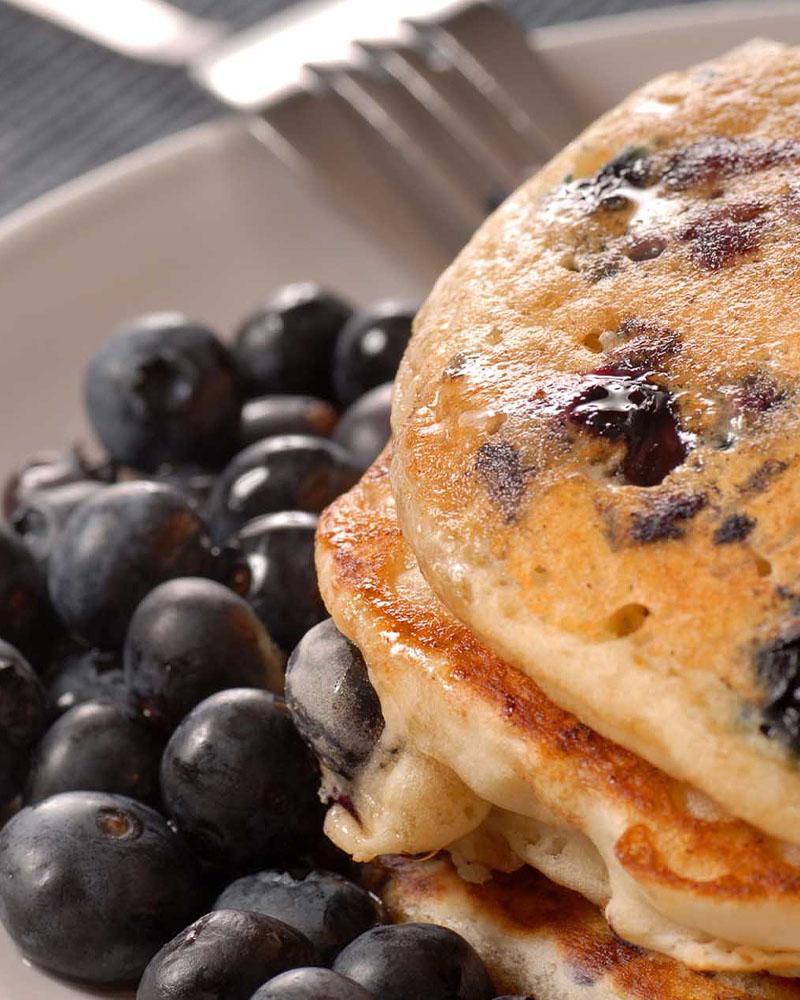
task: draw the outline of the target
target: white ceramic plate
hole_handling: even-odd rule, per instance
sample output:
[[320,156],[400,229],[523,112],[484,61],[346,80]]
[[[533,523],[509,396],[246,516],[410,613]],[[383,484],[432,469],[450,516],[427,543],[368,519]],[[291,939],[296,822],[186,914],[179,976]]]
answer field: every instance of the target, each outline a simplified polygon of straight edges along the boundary
[[[191,130],[95,172],[43,198],[0,223],[0,395],[3,417],[0,427],[0,474],[36,449],[64,445],[85,435],[80,403],[81,372],[86,358],[120,320],[148,310],[178,309],[226,333],[271,288],[292,279],[315,279],[362,302],[388,295],[423,296],[435,276],[430,261],[391,258],[256,142],[242,123],[228,120]],[[587,122],[651,76],[714,56],[755,35],[800,43],[800,7],[793,3],[731,2],[691,6],[554,27],[538,32],[536,40],[565,86],[574,94]],[[56,982],[24,964],[0,929],[0,1000],[74,1000],[99,994]]]

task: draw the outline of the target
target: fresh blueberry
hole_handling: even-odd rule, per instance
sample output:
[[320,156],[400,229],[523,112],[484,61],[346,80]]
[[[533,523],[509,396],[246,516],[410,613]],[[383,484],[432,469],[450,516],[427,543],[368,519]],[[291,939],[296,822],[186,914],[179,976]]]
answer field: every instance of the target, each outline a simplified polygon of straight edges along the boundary
[[124,709],[130,704],[130,697],[124,679],[119,651],[102,651],[88,648],[71,640],[69,646],[61,649],[51,663],[43,677],[51,709],[59,716],[75,706],[88,701],[96,701],[115,704]]
[[155,470],[161,463],[196,462],[214,465],[227,460],[239,425],[240,399],[232,356],[212,332],[176,313],[159,313],[142,316],[119,329],[95,354],[86,370],[85,397],[89,417],[100,440],[115,460],[138,469]]
[[30,665],[16,648],[0,639],[0,732],[2,739],[15,745],[28,746],[39,738],[46,727],[47,713],[45,691]]
[[165,465],[160,466],[153,478],[157,481],[173,487],[200,508],[206,503],[216,480],[216,474],[201,465],[193,464]]
[[337,340],[334,358],[333,380],[338,402],[347,407],[369,390],[394,379],[402,357],[411,335],[412,322],[418,306],[406,303],[384,302],[367,311],[356,313],[343,328]]
[[59,487],[86,480],[108,483],[115,481],[116,469],[112,462],[91,463],[78,449],[66,452],[43,452],[33,456],[6,481],[3,497],[3,514],[10,520],[19,506],[28,502],[34,495]]
[[162,584],[147,595],[132,617],[125,641],[123,659],[126,682],[135,702],[142,712],[160,727],[171,730],[193,708],[210,695],[225,689],[250,687],[279,691],[283,685],[282,658],[253,611],[245,601],[219,583],[201,578],[180,578]]
[[0,740],[0,828],[5,821],[7,817],[14,809],[16,799],[24,786],[29,761],[30,749],[17,747]]
[[247,448],[234,458],[218,479],[208,504],[208,519],[214,539],[220,543],[228,540],[248,521],[263,514],[287,510],[302,510],[318,513],[355,483],[360,474],[345,450],[327,439],[303,435],[284,435],[265,439]]
[[138,988],[137,1000],[249,1000],[254,990],[270,978],[287,969],[313,964],[317,959],[313,946],[299,931],[260,913],[219,910],[201,917],[162,948],[147,967]]
[[4,804],[16,796],[21,789],[30,751],[47,726],[47,710],[45,693],[33,670],[19,651],[0,639],[0,804]]
[[88,702],[66,711],[48,730],[33,756],[27,784],[26,802],[36,803],[58,793],[72,791],[91,791],[115,793],[155,804],[158,799],[158,775],[162,746],[154,734],[140,722],[126,714],[119,706],[110,703]]
[[296,866],[309,870],[328,871],[337,873],[352,881],[360,878],[364,867],[353,860],[350,855],[336,846],[324,833],[324,828],[321,828],[317,836],[310,841],[297,858]]
[[209,542],[204,524],[193,507],[179,492],[168,486],[144,481],[135,481],[112,486],[85,502],[76,510],[61,534],[49,562],[49,583],[52,600],[62,620],[76,634],[91,644],[105,648],[121,646],[131,614],[144,596],[158,584],[174,577],[208,575],[212,567]]
[[56,627],[47,593],[46,582],[30,551],[18,535],[8,527],[0,524],[0,637],[15,646],[32,659],[36,666],[48,641],[55,633]]
[[247,557],[238,545],[231,541],[214,549],[213,579],[217,581],[241,597],[246,597],[250,594],[252,583],[252,574]]
[[169,741],[161,765],[161,791],[169,815],[201,857],[211,862],[240,873],[291,861],[318,829],[321,819],[317,788],[319,779],[316,766],[298,734],[283,701],[269,693],[252,689],[236,689],[215,694],[196,707],[180,724]]
[[328,969],[316,968],[300,968],[283,973],[263,985],[250,1000],[377,1000],[374,996],[358,984]]
[[494,995],[485,965],[470,944],[458,934],[446,928],[431,924],[408,923],[373,928],[360,936],[341,953],[334,964],[334,970],[359,983],[382,1000],[407,1000],[411,997],[429,1000],[490,1000]]
[[202,911],[198,865],[183,841],[156,811],[125,797],[94,792],[68,792],[21,810],[0,832],[0,918],[14,941],[28,959],[60,975],[90,983],[112,985],[134,983],[161,945]]
[[332,398],[330,374],[337,336],[352,313],[351,307],[341,299],[312,283],[297,283],[282,287],[257,311],[245,321],[236,336],[234,353],[240,376],[250,395],[306,393],[328,399]]
[[378,696],[370,681],[365,661],[359,650],[338,631],[332,620],[328,619],[309,631],[293,652],[288,663],[286,679],[286,697],[293,718],[300,733],[322,763],[335,773],[351,779],[370,757],[384,729],[384,721]]
[[22,539],[45,571],[50,556],[60,535],[70,516],[82,502],[101,493],[106,487],[99,482],[90,480],[81,480],[32,494],[17,507],[10,521],[13,528]]
[[348,408],[342,416],[333,436],[333,440],[345,448],[361,469],[366,469],[373,463],[388,442],[391,433],[390,420],[393,383],[386,383],[367,392]]
[[317,520],[315,515],[300,511],[288,511],[259,517],[248,523],[236,536],[236,541],[247,556],[252,580],[247,599],[273,639],[286,651],[291,651],[309,629],[327,616],[317,582],[314,558],[314,544]]
[[227,887],[214,904],[214,909],[255,910],[278,919],[303,932],[315,946],[326,964],[330,964],[345,946],[381,920],[382,912],[379,900],[355,882],[331,872],[271,870],[246,876]]
[[301,434],[328,437],[337,423],[338,413],[331,404],[315,397],[302,395],[273,395],[252,399],[246,402],[242,408],[240,430],[240,446],[243,448],[264,438],[288,434]]

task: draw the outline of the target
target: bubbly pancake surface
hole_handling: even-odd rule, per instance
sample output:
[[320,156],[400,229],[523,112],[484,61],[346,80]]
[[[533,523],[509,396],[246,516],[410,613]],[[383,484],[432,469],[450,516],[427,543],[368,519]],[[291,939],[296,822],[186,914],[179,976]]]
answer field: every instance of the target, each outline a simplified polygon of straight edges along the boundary
[[796,1000],[800,995],[800,985],[795,981],[762,975],[702,974],[688,970],[676,961],[633,946],[613,935],[597,909],[579,896],[553,884],[529,869],[510,875],[498,875],[482,886],[464,884],[446,860],[438,859],[423,863],[397,862],[388,866],[383,897],[393,919],[441,923],[466,937],[486,961],[496,989],[516,994],[530,994],[550,1000],[743,1000],[756,997],[765,1000]]
[[[463,784],[462,794],[449,781],[441,803],[461,794],[471,812],[473,826],[514,846],[516,865],[529,861],[605,906],[608,920],[623,937],[674,955],[697,968],[796,970],[800,963],[800,851],[727,814],[704,795],[601,736],[553,703],[530,677],[500,660],[445,608],[428,587],[401,532],[388,477],[388,456],[384,456],[349,493],[338,499],[322,516],[318,532],[317,561],[321,592],[337,625],[363,651],[390,730],[404,730],[413,749],[455,773]],[[540,852],[518,817],[530,817],[548,830],[562,831],[579,857],[568,869],[560,869],[548,852]],[[395,841],[395,852],[434,850],[450,845],[451,829],[432,826],[428,843]],[[436,815],[436,775],[424,790],[410,789],[419,809]],[[489,818],[468,799],[476,796],[497,808]],[[587,869],[599,862],[604,875],[600,891]],[[500,867],[490,856],[488,866]]]
[[396,385],[392,479],[405,536],[437,594],[493,651],[535,679],[553,700],[599,732],[717,799],[726,809],[775,836],[800,844],[800,402],[800,50],[758,41],[704,66],[654,81],[597,122],[491,217],[438,283],[421,312]]

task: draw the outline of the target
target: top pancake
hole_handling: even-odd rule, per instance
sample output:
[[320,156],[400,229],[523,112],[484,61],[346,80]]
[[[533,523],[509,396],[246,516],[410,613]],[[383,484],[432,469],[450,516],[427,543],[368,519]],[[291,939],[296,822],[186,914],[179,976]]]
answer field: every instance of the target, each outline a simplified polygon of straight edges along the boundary
[[599,732],[711,795],[728,810],[775,836],[800,844],[800,704],[794,704],[800,675],[800,469],[797,459],[800,369],[800,50],[756,41],[711,64],[656,80],[599,120],[490,218],[438,283],[421,312],[396,385],[392,481],[405,536],[438,596],[497,654],[535,679],[553,700]]

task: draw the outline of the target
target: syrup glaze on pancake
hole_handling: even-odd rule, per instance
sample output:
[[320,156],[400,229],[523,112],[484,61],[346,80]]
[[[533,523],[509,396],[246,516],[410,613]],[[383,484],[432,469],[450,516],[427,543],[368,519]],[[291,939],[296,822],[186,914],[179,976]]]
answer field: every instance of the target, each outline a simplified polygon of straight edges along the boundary
[[[598,851],[606,868],[606,918],[626,938],[670,953],[696,968],[793,970],[800,965],[800,852],[724,812],[708,798],[603,737],[549,700],[531,678],[497,658],[441,604],[427,585],[399,528],[388,476],[389,455],[384,455],[349,493],[339,498],[320,518],[317,543],[318,576],[323,597],[338,627],[363,651],[390,730],[405,731],[414,750],[453,770],[470,790],[505,813],[543,819],[546,827],[578,831],[588,847],[586,865]],[[489,825],[506,840],[515,815],[505,815]],[[448,842],[435,840],[403,850],[437,850]],[[547,874],[587,891],[574,880],[548,868]],[[520,848],[516,863],[539,863]],[[472,807],[476,828],[486,815]],[[425,789],[426,803],[436,800],[432,788]]]
[[730,811],[775,836],[800,844],[800,322],[800,49],[756,41],[696,70],[661,77],[598,121],[490,218],[438,283],[421,312],[397,382],[393,421],[396,444],[391,475],[403,530],[435,592],[487,645],[594,729],[710,795]]
[[444,858],[421,862],[387,860],[383,899],[393,919],[441,923],[466,937],[486,961],[496,990],[516,994],[530,994],[548,1000],[744,1000],[751,997],[766,1000],[799,1000],[800,986],[796,981],[755,974],[704,974],[691,971],[672,959],[635,947],[615,936],[596,908],[579,896],[549,882],[527,867],[511,875],[498,875],[481,887],[464,883]]

